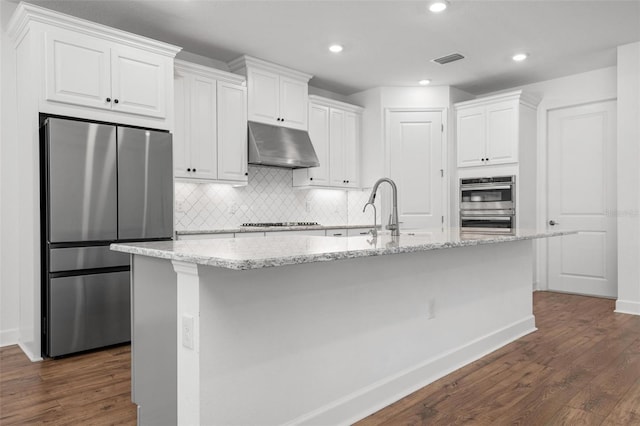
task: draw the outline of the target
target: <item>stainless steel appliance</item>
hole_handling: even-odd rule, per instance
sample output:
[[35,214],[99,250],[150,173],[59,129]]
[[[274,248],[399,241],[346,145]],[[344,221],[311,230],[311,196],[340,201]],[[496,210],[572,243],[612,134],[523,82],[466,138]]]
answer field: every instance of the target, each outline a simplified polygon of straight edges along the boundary
[[53,357],[130,341],[130,295],[129,256],[108,250],[112,242],[171,239],[173,231],[173,216],[172,141],[170,133],[137,128],[51,117],[45,117],[41,129],[41,174],[42,344],[44,356]]
[[516,227],[515,191],[515,176],[498,176],[500,177],[477,178],[460,178],[460,227],[462,232],[469,233],[514,234]]
[[248,121],[248,160],[249,164],[289,168],[293,169],[315,167],[320,165],[308,132],[301,130]]
[[319,226],[318,222],[268,222],[263,223],[244,223],[240,226],[247,227],[284,227],[307,226]]

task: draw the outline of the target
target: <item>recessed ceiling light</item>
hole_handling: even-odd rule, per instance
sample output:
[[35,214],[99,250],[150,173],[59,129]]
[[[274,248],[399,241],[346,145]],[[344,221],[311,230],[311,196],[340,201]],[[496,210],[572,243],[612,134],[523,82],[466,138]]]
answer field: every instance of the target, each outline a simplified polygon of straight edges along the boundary
[[339,53],[339,52],[343,51],[343,46],[338,44],[334,44],[329,47],[329,50],[334,53]]
[[419,83],[420,85],[425,86],[429,84],[430,84],[431,81],[427,79],[422,79],[424,80],[420,80]]
[[431,12],[438,13],[444,11],[448,6],[447,1],[446,1],[440,0],[442,1],[434,1],[429,4],[429,9]]
[[525,60],[528,56],[527,54],[523,53],[519,53],[515,55],[511,58],[515,61],[518,62]]

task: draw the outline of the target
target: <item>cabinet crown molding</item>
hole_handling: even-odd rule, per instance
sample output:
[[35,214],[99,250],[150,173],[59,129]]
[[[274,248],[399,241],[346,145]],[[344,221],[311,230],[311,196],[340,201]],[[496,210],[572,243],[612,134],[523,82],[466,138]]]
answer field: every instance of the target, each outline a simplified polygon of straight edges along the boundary
[[155,40],[72,16],[34,5],[20,2],[8,25],[8,33],[17,46],[28,32],[31,23],[39,23],[65,29],[125,45],[163,55],[173,58],[183,48]]
[[242,72],[249,67],[254,67],[267,70],[275,73],[296,79],[307,82],[313,77],[313,75],[302,72],[276,64],[246,55],[243,55],[228,63],[230,71],[235,72]]
[[309,95],[309,102],[325,106],[337,108],[356,113],[361,113],[365,110],[363,107],[324,97],[316,95]]
[[479,98],[454,104],[455,109],[458,110],[466,108],[481,106],[497,102],[513,100],[518,101],[523,105],[531,108],[536,109],[541,100],[541,98],[533,94],[525,92],[522,90],[517,90]]
[[239,84],[243,85],[246,84],[246,78],[241,75],[228,72],[214,68],[205,66],[182,60],[174,59],[174,68],[177,73],[181,71],[215,79],[219,81],[223,81],[234,84]]

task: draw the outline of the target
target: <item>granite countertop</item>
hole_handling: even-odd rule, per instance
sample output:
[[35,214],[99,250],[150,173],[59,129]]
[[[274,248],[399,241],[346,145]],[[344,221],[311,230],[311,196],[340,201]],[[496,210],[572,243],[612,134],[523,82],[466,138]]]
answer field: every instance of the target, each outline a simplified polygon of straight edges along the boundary
[[[187,235],[210,234],[238,233],[249,232],[261,232],[284,231],[322,230],[341,229],[360,229],[364,228],[369,229],[375,226],[371,224],[369,225],[312,225],[280,226],[271,226],[259,227],[245,226],[234,228],[229,228],[205,230],[188,230],[176,231],[176,235]],[[377,229],[381,229],[381,225],[377,225]]]
[[456,228],[447,230],[425,230],[404,232],[398,237],[393,237],[387,232],[382,233],[376,238],[369,236],[339,237],[312,236],[298,235],[234,239],[190,240],[112,244],[111,249],[117,251],[133,254],[238,270],[244,270],[306,263],[331,261],[361,257],[385,255],[497,243],[559,236],[577,233],[573,231],[540,232],[521,230],[515,235],[498,235],[462,234]]

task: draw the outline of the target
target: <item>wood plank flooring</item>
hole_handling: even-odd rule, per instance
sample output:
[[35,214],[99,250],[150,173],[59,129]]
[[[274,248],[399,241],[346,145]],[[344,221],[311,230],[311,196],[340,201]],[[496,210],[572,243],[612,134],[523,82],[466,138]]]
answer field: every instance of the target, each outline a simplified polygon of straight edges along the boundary
[[[538,330],[439,380],[359,422],[358,426],[387,425],[452,425],[456,424],[491,425],[640,425],[640,317],[613,313],[614,301],[601,299],[537,291],[534,295],[534,310]],[[130,347],[123,346],[53,361],[30,363],[17,346],[0,348],[0,425],[42,424],[65,425],[136,425],[136,406],[130,402]]]
[[0,348],[0,426],[41,424],[56,425],[136,425],[136,406],[131,402],[130,383],[130,346],[126,345],[56,360],[31,363],[17,346]]

